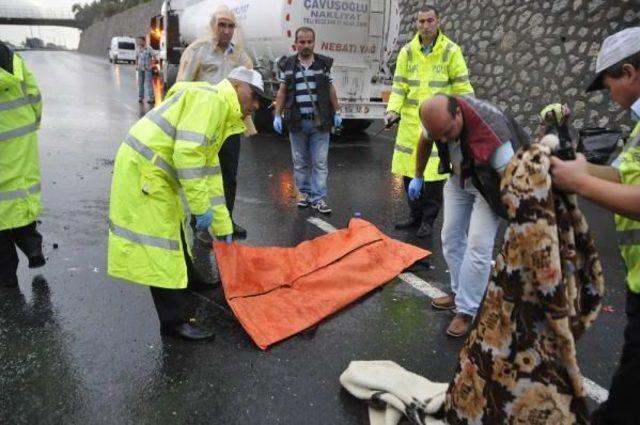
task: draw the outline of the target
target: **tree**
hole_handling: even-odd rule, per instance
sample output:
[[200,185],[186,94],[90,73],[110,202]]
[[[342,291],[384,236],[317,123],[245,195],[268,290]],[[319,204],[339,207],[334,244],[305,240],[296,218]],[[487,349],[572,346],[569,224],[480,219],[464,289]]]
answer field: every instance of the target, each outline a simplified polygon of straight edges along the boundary
[[72,11],[81,29],[84,29],[91,25],[95,22],[115,15],[138,5],[148,2],[150,0],[94,0],[93,2],[84,4],[76,3],[72,5]]

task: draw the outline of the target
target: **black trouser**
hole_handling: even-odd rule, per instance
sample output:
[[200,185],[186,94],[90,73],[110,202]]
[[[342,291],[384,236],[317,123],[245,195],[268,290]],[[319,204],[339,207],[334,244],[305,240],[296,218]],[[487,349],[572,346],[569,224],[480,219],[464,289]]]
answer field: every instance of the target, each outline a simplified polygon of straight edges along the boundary
[[29,261],[29,267],[38,267],[44,265],[45,260],[43,256],[42,245],[42,237],[36,229],[36,223],[35,221],[25,226],[12,229],[0,230],[0,285],[5,286],[14,286],[18,284],[17,271],[19,260],[16,247],[20,249],[27,257]]
[[237,175],[241,145],[240,140],[240,134],[230,136],[226,139],[221,148],[218,155],[222,174],[225,198],[227,208],[231,216],[233,211],[235,202],[237,183]]
[[188,322],[194,315],[194,307],[191,292],[194,286],[201,285],[203,281],[196,269],[191,258],[186,250],[184,234],[181,229],[181,236],[182,244],[187,271],[187,287],[184,289],[168,289],[150,286],[150,289],[160,323],[162,328],[164,328]]
[[[422,223],[432,226],[442,207],[443,201],[443,189],[446,179],[442,180],[436,181],[425,181],[423,187],[421,197],[414,201],[410,200],[407,195],[408,204],[410,208],[411,216]],[[405,192],[408,193],[408,189],[411,178],[404,176],[403,180]]]
[[592,417],[592,424],[597,425],[605,424],[618,425],[635,425],[640,424],[640,408],[636,404],[638,400],[638,391],[640,387],[640,294],[628,291],[626,302],[626,313],[628,321],[624,333],[624,344],[619,365],[612,379],[608,400],[601,405],[594,413]]

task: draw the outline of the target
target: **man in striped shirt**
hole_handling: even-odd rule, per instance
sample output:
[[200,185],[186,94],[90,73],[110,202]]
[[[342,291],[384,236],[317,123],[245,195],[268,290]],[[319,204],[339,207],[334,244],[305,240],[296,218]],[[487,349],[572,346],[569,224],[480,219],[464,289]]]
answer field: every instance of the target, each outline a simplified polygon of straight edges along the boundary
[[155,54],[152,48],[146,45],[146,38],[141,36],[142,37],[138,37],[138,46],[136,58],[136,68],[138,76],[139,99],[139,103],[143,103],[144,99],[144,93],[146,90],[147,98],[147,103],[151,104],[155,104],[155,98],[153,88],[152,64]]
[[283,133],[283,119],[289,129],[296,186],[300,196],[297,205],[301,208],[311,207],[319,212],[326,214],[332,213],[326,201],[327,191],[328,161],[327,161],[331,126],[340,127],[341,121],[337,97],[330,73],[333,60],[332,58],[314,53],[315,33],[310,27],[300,27],[295,34],[295,43],[298,54],[282,59],[279,63],[281,84],[276,97],[274,128],[277,132]]

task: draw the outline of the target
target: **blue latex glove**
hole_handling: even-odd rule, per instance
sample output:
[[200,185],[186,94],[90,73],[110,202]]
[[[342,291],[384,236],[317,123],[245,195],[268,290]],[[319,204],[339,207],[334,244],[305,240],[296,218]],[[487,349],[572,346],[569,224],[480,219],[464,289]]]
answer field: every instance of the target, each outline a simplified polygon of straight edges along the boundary
[[424,179],[422,178],[414,178],[410,181],[408,189],[408,196],[410,200],[415,201],[419,198],[421,197],[422,188],[424,183]]
[[196,215],[195,217],[196,221],[196,230],[204,230],[208,229],[211,224],[213,219],[213,214],[210,210],[205,213],[200,215]]
[[333,119],[335,128],[340,128],[342,123],[342,118],[340,114],[339,113],[335,113]]
[[274,118],[273,123],[273,127],[277,133],[282,134],[283,132],[283,128],[282,117],[278,115],[277,114]]

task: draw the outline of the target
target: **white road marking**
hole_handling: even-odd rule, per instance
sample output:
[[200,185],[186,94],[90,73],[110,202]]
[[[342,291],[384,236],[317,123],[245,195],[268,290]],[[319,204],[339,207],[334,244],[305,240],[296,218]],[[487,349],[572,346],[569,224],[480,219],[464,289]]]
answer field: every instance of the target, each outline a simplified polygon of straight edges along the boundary
[[239,196],[237,196],[235,200],[245,203],[257,205],[260,204],[265,204],[268,202],[267,201],[255,198]]
[[404,272],[406,273],[402,273],[398,276],[400,280],[410,285],[422,293],[433,299],[439,297],[448,295],[442,291],[421,278],[414,274],[409,272]]
[[331,233],[337,230],[334,226],[327,222],[317,217],[310,217],[306,220],[327,233]]
[[[446,295],[444,292],[411,272],[406,272],[399,275],[399,279],[411,286],[431,299]],[[583,376],[583,382],[587,396],[596,402],[601,403],[607,400],[609,393],[607,390],[588,378]],[[317,217],[310,217],[307,221],[328,233],[338,230],[333,225]]]

